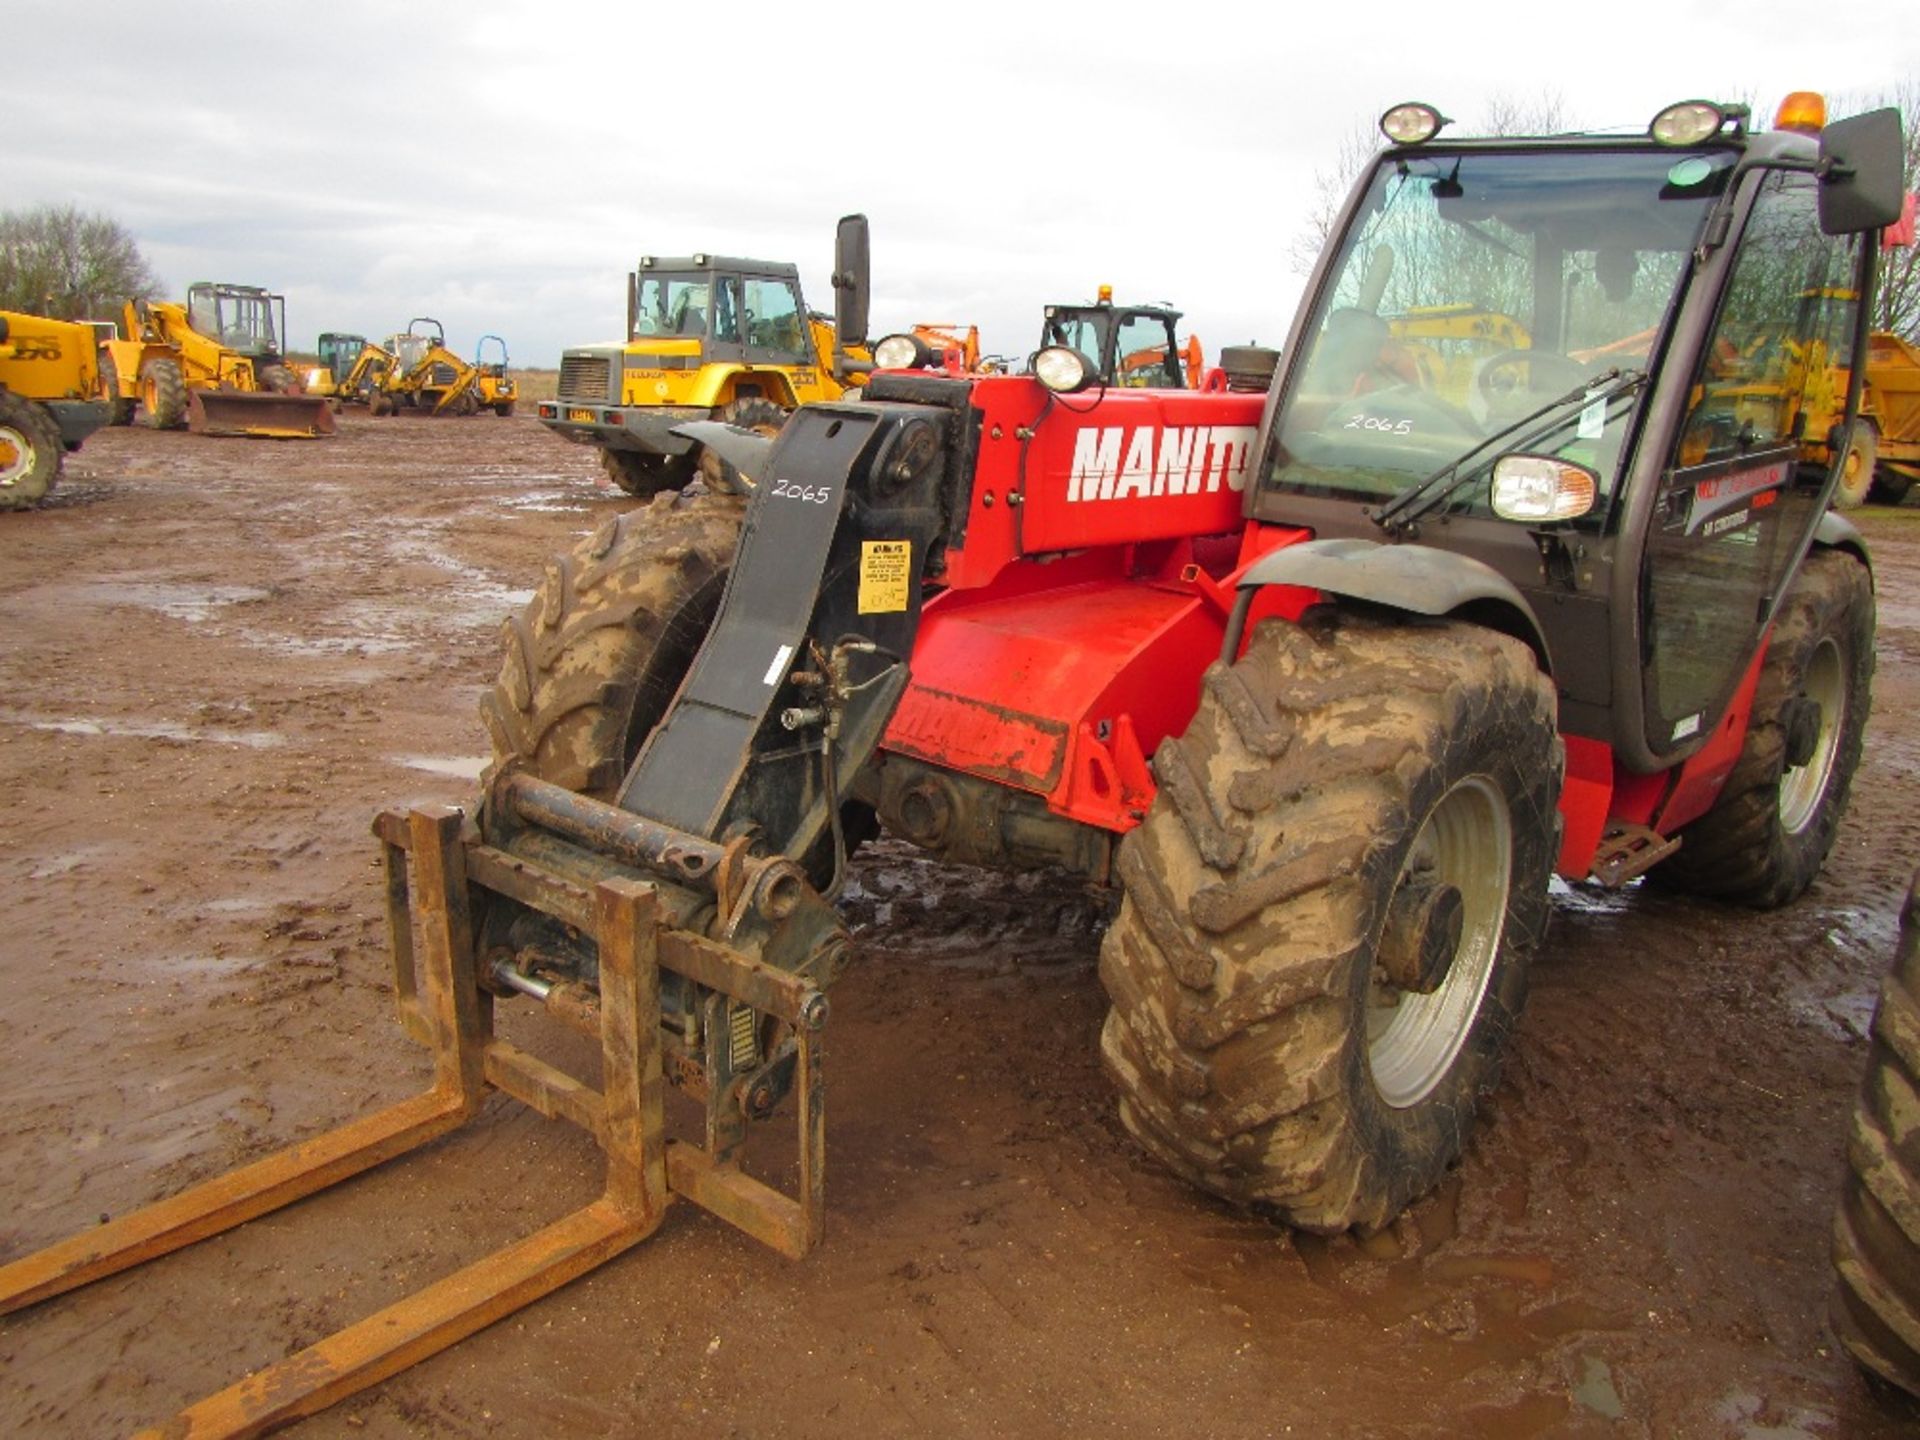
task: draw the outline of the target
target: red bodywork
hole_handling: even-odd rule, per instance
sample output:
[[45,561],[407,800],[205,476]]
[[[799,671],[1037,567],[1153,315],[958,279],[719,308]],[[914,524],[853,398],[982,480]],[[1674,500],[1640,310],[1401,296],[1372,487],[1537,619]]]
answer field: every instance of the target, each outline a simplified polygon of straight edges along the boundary
[[[985,377],[974,381],[972,403],[982,416],[969,512],[925,611],[912,658],[913,678],[883,739],[882,749],[1042,796],[1051,812],[1113,833],[1140,823],[1156,791],[1147,761],[1163,738],[1184,732],[1197,704],[1203,672],[1221,653],[1237,575],[1265,553],[1312,537],[1305,529],[1249,523],[1242,508],[1264,396],[1244,393],[1110,389],[1092,396],[1052,396],[1029,377]],[[1706,811],[1738,756],[1758,671],[1758,660],[1707,746],[1676,771],[1646,777],[1624,772],[1605,743],[1569,736],[1560,873],[1583,879],[1608,824],[1625,821],[1670,830]],[[1320,595],[1280,585],[1263,592],[1254,615],[1296,618]]]

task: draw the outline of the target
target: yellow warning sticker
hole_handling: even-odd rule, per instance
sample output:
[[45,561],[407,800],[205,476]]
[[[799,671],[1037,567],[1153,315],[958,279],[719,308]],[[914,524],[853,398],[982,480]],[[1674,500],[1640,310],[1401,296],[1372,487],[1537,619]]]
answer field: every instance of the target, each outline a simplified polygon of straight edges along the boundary
[[883,540],[879,541],[863,541],[859,573],[858,612],[862,614],[902,612],[907,611],[911,564],[911,540]]

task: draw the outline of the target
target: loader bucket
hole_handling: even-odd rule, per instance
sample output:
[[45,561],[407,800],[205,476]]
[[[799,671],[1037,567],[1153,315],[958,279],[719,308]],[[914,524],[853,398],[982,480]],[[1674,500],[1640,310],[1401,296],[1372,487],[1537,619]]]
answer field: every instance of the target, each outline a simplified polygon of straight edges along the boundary
[[193,390],[188,397],[188,430],[196,434],[258,438],[313,438],[336,433],[336,424],[330,407],[324,396],[229,390]]

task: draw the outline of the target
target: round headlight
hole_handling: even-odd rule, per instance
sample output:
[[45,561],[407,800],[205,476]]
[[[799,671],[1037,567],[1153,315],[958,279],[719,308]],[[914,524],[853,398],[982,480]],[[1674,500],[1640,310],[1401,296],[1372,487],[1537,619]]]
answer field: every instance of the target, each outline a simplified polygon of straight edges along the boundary
[[874,367],[881,369],[906,369],[917,368],[925,364],[928,357],[926,349],[915,336],[904,334],[886,336],[873,347]]
[[1396,144],[1416,144],[1432,138],[1447,121],[1434,107],[1419,102],[1410,102],[1395,106],[1380,118],[1379,127],[1388,140]]
[[1035,378],[1046,388],[1057,393],[1074,393],[1087,388],[1095,378],[1095,367],[1089,359],[1078,351],[1062,346],[1044,348],[1034,357],[1032,368]]
[[1687,101],[1668,106],[1655,116],[1649,128],[1649,135],[1656,142],[1664,145],[1681,146],[1699,143],[1717,133],[1725,122],[1726,115],[1718,105],[1704,101]]

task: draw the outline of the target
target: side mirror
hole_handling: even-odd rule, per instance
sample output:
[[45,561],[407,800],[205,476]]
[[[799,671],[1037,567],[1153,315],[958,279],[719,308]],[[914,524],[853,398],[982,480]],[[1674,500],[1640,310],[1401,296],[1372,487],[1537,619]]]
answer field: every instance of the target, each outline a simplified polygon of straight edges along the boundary
[[835,292],[834,310],[837,347],[842,350],[865,342],[869,316],[870,284],[870,246],[868,220],[863,214],[844,216],[838,223],[832,284]]
[[1825,234],[1840,235],[1875,230],[1901,222],[1904,207],[1903,178],[1904,147],[1899,111],[1887,108],[1838,121],[1824,128],[1821,135],[1821,155],[1825,170],[1819,192],[1820,225]]

